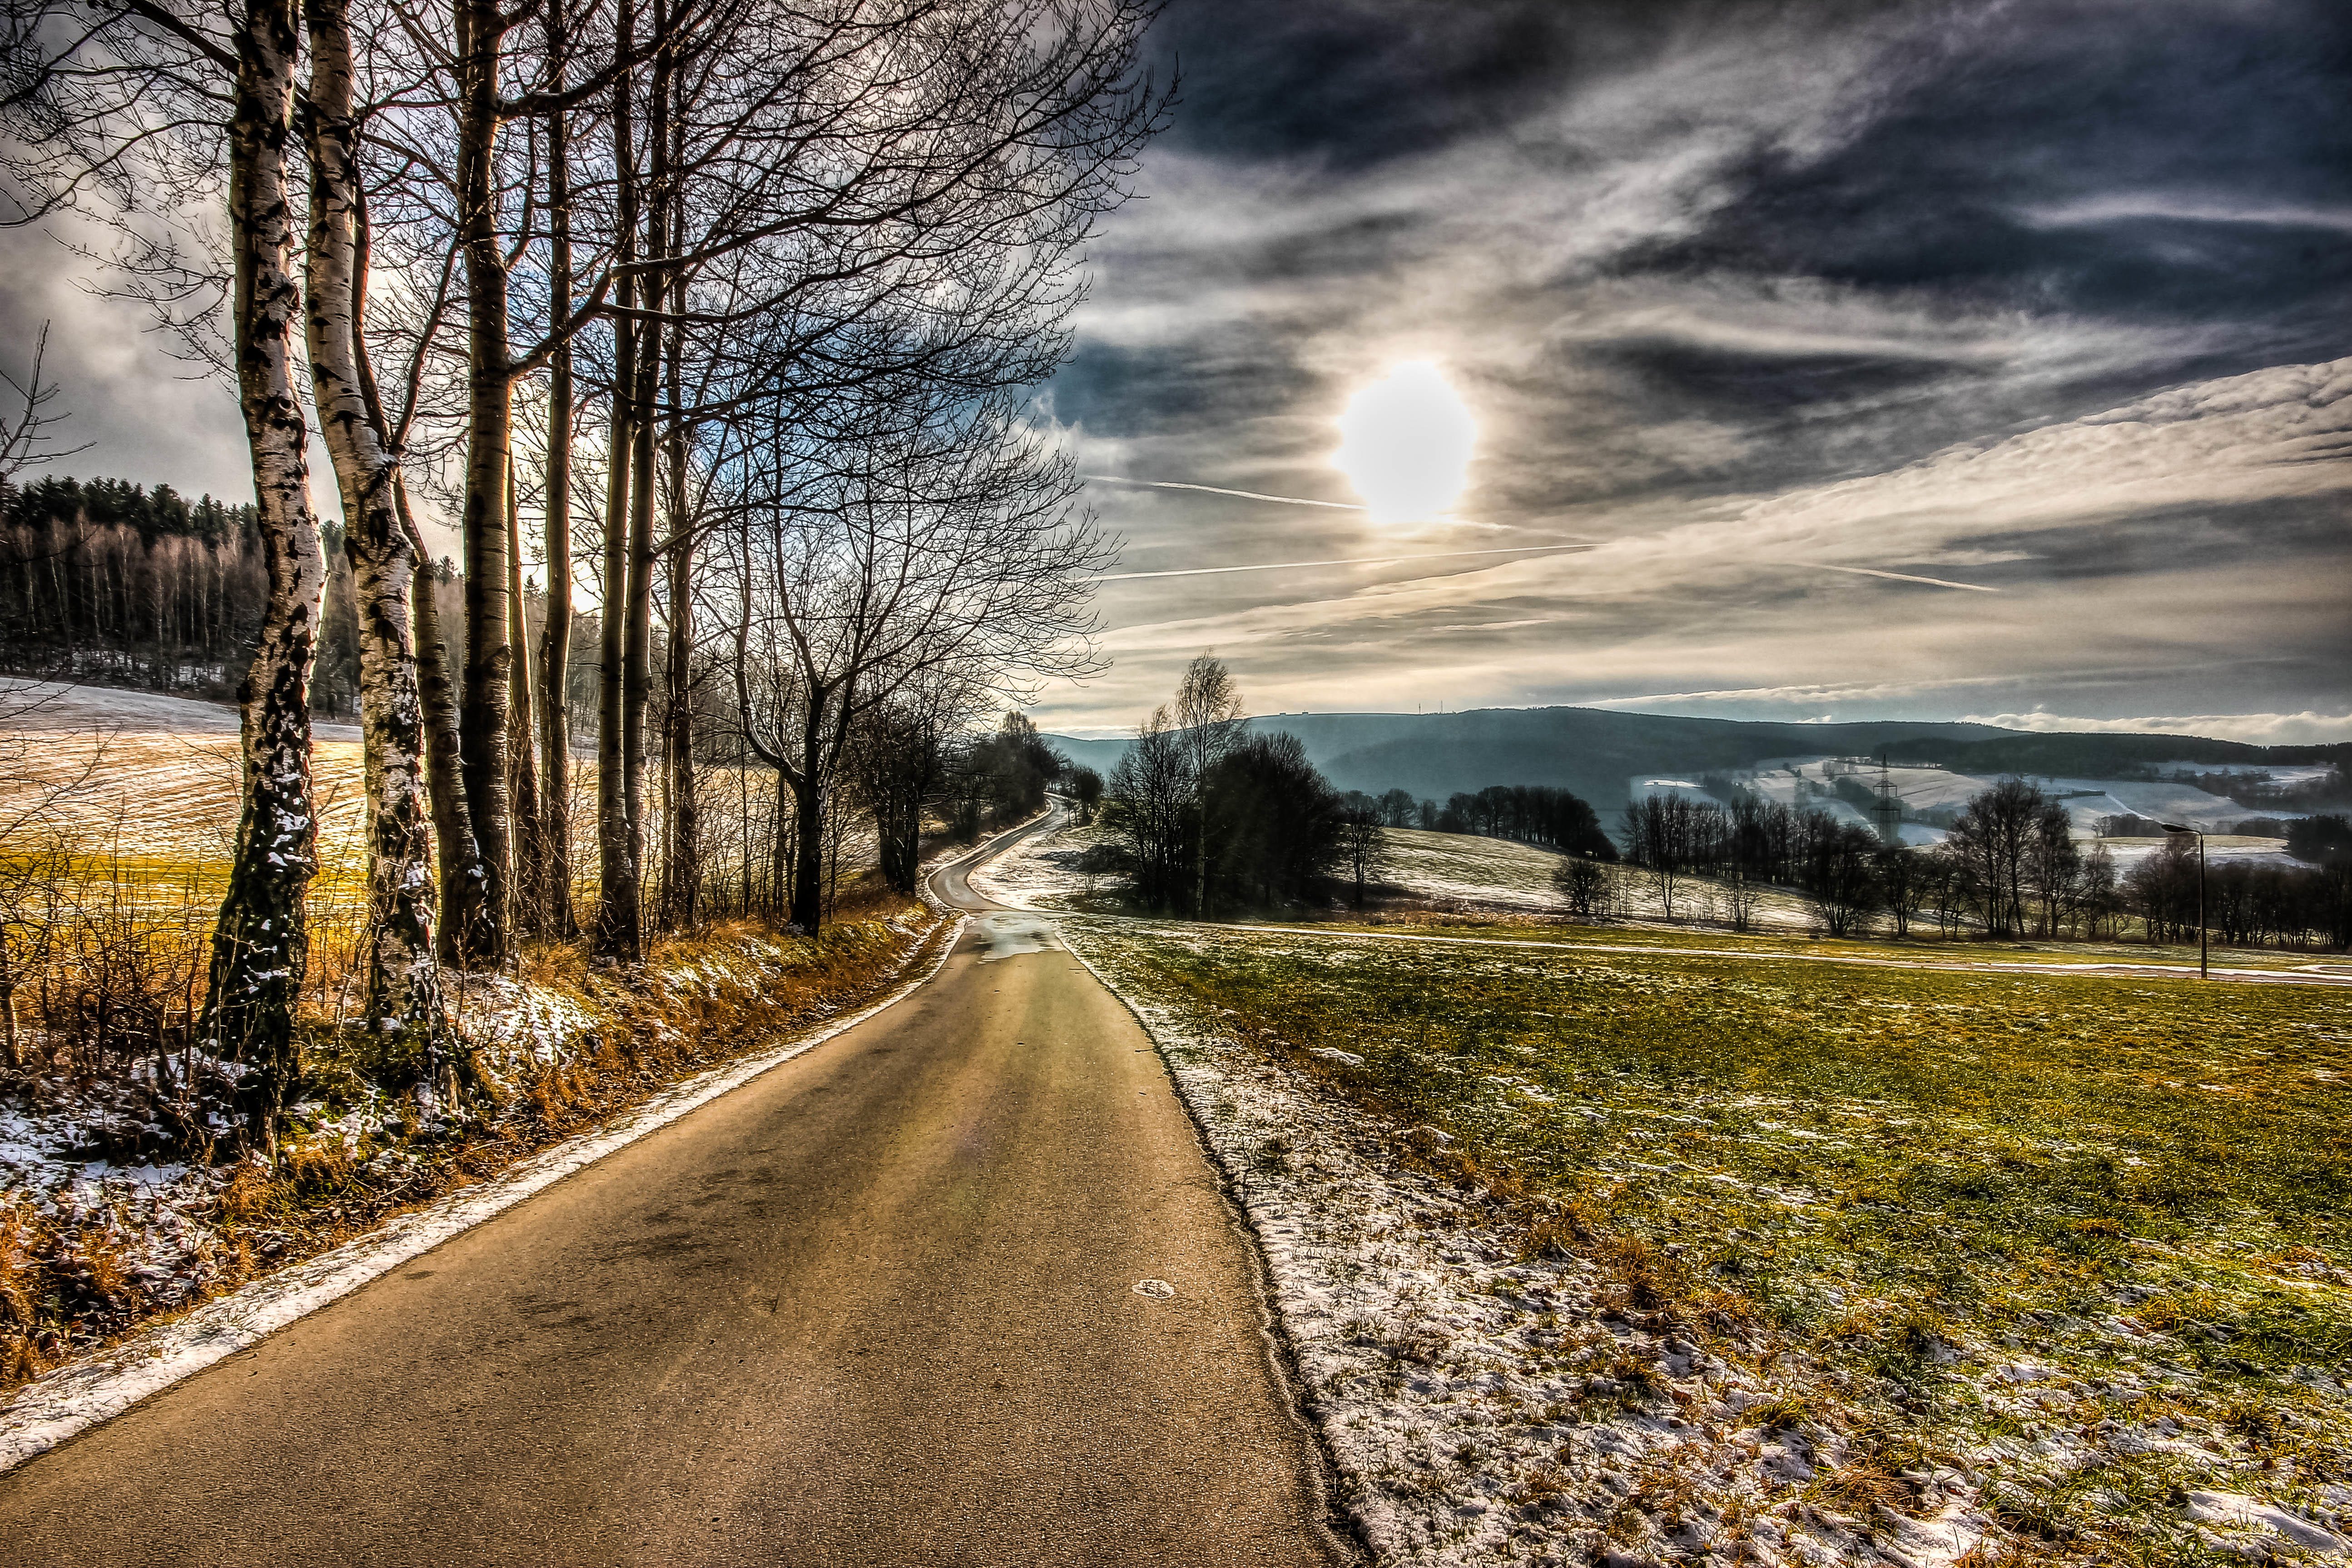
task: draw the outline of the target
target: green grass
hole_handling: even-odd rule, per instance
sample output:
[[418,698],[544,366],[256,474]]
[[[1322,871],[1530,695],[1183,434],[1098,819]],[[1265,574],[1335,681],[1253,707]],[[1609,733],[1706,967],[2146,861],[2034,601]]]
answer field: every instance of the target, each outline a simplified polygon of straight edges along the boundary
[[[1779,958],[1711,959],[1663,943],[1633,954],[1166,931],[1125,935],[1150,984],[1297,1062],[1382,1118],[1449,1134],[1421,1146],[1507,1199],[1525,1246],[1565,1245],[1626,1275],[1626,1307],[1678,1318],[1749,1363],[1795,1356],[1842,1428],[1902,1432],[1913,1448],[1968,1458],[2021,1528],[2074,1556],[2176,1536],[2180,1488],[2201,1485],[2294,1500],[2351,1473],[2352,1399],[2297,1369],[2340,1373],[2352,1355],[2352,992],[2162,980],[1832,966]],[[2197,1454],[2137,1452],[2130,1435],[2187,1433]],[[2058,1433],[2078,1451],[2063,1465],[2029,1451]],[[1304,1054],[1320,1047],[1360,1054],[1360,1068]],[[2053,1368],[2012,1384],[2000,1368]]]
[[[1945,940],[1935,934],[1932,921],[1915,924],[1911,936],[1832,939],[1780,928],[1737,933],[1725,927],[1677,929],[1649,924],[1582,924],[1564,920],[1529,921],[1496,914],[1433,919],[1415,916],[1339,921],[1297,922],[1310,929],[1345,934],[1359,931],[1636,948],[1664,952],[1713,950],[1857,958],[1902,963],[2195,965],[2200,955],[2196,944],[2151,944],[2136,940],[1989,939],[1977,934]],[[2352,965],[2346,952],[2323,949],[2216,947],[2210,953],[2212,968],[2288,970],[2314,964]]]

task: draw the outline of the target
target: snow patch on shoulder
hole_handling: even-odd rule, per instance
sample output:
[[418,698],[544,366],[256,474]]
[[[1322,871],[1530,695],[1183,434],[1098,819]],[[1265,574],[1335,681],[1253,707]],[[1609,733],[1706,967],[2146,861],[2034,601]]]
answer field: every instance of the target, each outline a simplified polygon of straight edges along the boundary
[[[0,1474],[5,1472],[379,1278],[438,1245],[882,1012],[932,978],[957,943],[961,921],[942,929],[929,963],[886,997],[797,1041],[745,1058],[685,1081],[605,1126],[548,1149],[476,1187],[462,1190],[305,1263],[288,1268],[95,1355],[59,1367],[31,1383],[0,1408]],[[527,1020],[505,1043],[528,1052],[545,1024],[560,1029],[569,1019],[533,1020]]]

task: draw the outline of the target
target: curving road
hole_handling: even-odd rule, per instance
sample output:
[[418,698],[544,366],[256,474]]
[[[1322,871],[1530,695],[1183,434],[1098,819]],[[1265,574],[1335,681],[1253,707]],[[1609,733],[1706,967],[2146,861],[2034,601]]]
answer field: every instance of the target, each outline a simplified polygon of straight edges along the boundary
[[998,910],[970,890],[962,866],[938,874],[935,890],[973,918],[939,976],[903,1003],[0,1479],[0,1561],[30,1564],[513,1563],[1306,1565],[1353,1560],[1327,1525],[1319,1458],[1288,1402],[1263,1328],[1254,1261],[1156,1054],[1128,1012],[1062,949],[1040,917]]

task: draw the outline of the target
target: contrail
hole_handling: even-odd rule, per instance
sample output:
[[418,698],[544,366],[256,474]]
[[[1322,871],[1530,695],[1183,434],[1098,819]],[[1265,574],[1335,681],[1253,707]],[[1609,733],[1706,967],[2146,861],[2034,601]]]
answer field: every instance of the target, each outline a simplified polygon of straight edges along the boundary
[[1918,575],[1880,570],[1809,562],[1791,562],[1793,565],[1938,586],[1947,588],[1984,593],[2000,593],[1997,588]]
[[1142,487],[1197,491],[1286,504],[1366,512],[1370,509],[1364,506],[1280,496],[1176,481],[1152,481],[1113,476],[1081,475],[1082,479],[1093,482],[1106,482]]
[[1590,544],[1533,546],[1372,557],[1332,559],[1106,574],[1084,580],[1093,582],[1103,582],[1358,564],[1381,564],[1515,553],[1584,552],[1598,548]]
[[[1103,582],[1354,564],[1384,564],[1405,561],[1432,560],[1465,556],[1591,550],[1598,546],[1591,545],[1558,545],[1448,552],[1414,556],[1386,556],[1107,574],[1087,580]],[[1368,507],[1174,481],[1156,481],[1116,476],[1081,475],[1087,481],[1209,493],[1275,503],[1368,512]],[[1909,574],[1813,562],[1791,562],[1793,565],[1973,592],[2000,593],[1997,588]]]

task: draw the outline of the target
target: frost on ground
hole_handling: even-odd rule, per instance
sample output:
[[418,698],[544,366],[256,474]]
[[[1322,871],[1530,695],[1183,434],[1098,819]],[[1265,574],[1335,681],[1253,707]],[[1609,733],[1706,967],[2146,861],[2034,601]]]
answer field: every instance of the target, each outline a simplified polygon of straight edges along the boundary
[[1121,880],[1104,868],[1114,839],[1098,822],[1084,826],[1066,822],[1059,827],[1028,835],[971,871],[968,880],[973,890],[1008,908],[1039,911],[1070,911],[1088,909],[1094,901],[1113,890]]
[[[2040,1511],[2053,1485],[2098,1486],[2115,1455],[2147,1450],[2177,1482],[2152,1562],[2344,1561],[2352,1493],[2323,1475],[2227,1491],[2199,1477],[2252,1474],[2221,1429],[2165,1415],[2188,1373],[2164,1365],[2058,1365],[2012,1349],[1978,1394],[1989,1439],[1955,1447],[1857,1409],[1843,1373],[1794,1345],[1760,1359],[1660,1310],[1625,1259],[1577,1239],[1574,1212],[1560,1209],[1559,1245],[1536,1242],[1525,1204],[1509,1209],[1466,1176],[1459,1147],[1436,1128],[1396,1125],[1339,1099],[1234,1013],[1176,984],[1155,954],[1222,940],[1217,932],[1072,916],[1059,922],[1066,943],[1131,1003],[1153,1036],[1265,1250],[1276,1308],[1296,1352],[1305,1401],[1338,1462],[1349,1506],[1383,1563],[1413,1564],[1600,1563],[2011,1564],[2083,1558],[2049,1544],[2066,1523]],[[1549,1098],[1530,1082],[1494,1080],[1496,1111]],[[1309,1053],[1348,1069],[1349,1052],[1327,1047]],[[1920,1353],[1948,1362],[1957,1348],[1929,1342]]]
[[1638,1303],[1612,1299],[1609,1281],[1588,1264],[1564,1258],[1520,1258],[1497,1242],[1489,1206],[1403,1162],[1415,1142],[1431,1148],[1443,1134],[1394,1132],[1329,1098],[1193,1007],[1144,992],[1133,962],[1138,933],[1107,921],[1066,920],[1067,943],[1132,1005],[1154,1037],[1261,1241],[1309,1410],[1329,1443],[1359,1524],[1384,1563],[1439,1563],[1620,1561],[1956,1563],[1984,1538],[1985,1520],[1967,1500],[1973,1479],[1948,1469],[1882,1482],[1916,1504],[1911,1514],[1883,1511],[1880,1498],[1812,1485],[1844,1458],[1776,1423],[1779,1389],[1708,1356],[1689,1342],[1642,1327]]

